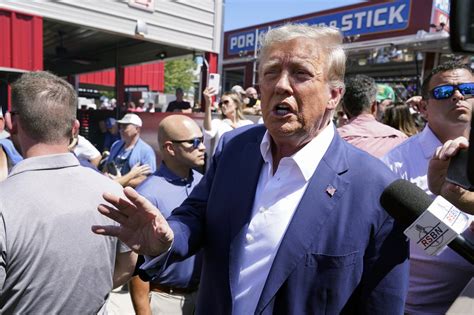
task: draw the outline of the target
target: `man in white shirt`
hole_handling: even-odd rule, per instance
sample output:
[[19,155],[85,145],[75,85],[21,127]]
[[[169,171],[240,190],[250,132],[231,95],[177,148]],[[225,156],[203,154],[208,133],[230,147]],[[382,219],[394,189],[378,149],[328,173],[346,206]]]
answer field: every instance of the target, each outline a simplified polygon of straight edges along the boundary
[[[449,62],[435,67],[432,72],[424,81],[422,87],[422,98],[420,110],[427,120],[427,124],[422,132],[412,137],[389,152],[382,160],[399,176],[414,183],[430,195],[433,195],[428,188],[427,178],[428,164],[438,146],[447,141],[461,136],[468,137],[469,133],[472,108],[474,100],[469,98],[474,92],[474,79],[470,67],[456,62]],[[448,248],[437,256],[428,256],[410,241],[410,283],[405,313],[410,314],[444,314],[467,283],[474,275],[474,267],[453,251]],[[468,229],[463,235],[468,239],[474,242],[474,234]]]
[[239,128],[224,135],[203,180],[166,221],[156,208],[130,188],[124,190],[130,202],[109,194],[105,197],[120,210],[99,205],[99,212],[121,223],[121,227],[93,226],[93,232],[116,236],[137,251],[151,256],[142,267],[151,276],[174,260],[180,260],[203,248],[203,265],[196,314],[333,314],[345,313],[364,314],[400,314],[403,310],[408,274],[408,245],[398,226],[380,206],[379,197],[384,188],[394,179],[394,175],[378,160],[348,144],[338,136],[330,120],[343,92],[345,63],[341,33],[333,28],[299,25],[286,25],[269,31],[264,38],[260,55],[259,72],[263,114],[265,126]]

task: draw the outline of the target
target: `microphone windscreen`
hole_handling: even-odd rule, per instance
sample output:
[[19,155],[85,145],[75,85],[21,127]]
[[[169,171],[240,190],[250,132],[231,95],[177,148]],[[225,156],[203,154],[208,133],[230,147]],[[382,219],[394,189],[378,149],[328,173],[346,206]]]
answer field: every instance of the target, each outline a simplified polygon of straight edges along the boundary
[[411,225],[430,205],[433,201],[424,191],[414,184],[406,180],[398,179],[385,188],[380,198],[380,202],[382,206],[397,222],[407,226]]

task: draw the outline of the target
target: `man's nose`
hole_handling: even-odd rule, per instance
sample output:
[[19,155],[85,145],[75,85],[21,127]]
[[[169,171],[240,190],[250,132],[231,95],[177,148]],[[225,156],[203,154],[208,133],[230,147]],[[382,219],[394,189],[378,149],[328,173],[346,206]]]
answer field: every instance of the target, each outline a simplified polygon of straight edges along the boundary
[[287,94],[292,94],[293,91],[292,90],[289,73],[285,72],[282,72],[279,77],[275,87],[275,91],[280,94],[289,93]]
[[453,94],[452,99],[455,101],[460,100],[464,100],[465,97],[464,96],[460,91],[459,89],[455,89],[454,93]]

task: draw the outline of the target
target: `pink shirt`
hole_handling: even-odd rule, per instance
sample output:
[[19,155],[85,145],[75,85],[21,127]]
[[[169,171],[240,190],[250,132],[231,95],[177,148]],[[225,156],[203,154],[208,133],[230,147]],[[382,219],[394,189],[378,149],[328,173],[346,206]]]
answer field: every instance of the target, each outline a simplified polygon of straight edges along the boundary
[[349,120],[349,123],[337,129],[340,136],[349,143],[361,149],[378,158],[382,157],[390,150],[407,139],[408,137],[400,131],[382,123],[378,122],[372,114],[362,114]]

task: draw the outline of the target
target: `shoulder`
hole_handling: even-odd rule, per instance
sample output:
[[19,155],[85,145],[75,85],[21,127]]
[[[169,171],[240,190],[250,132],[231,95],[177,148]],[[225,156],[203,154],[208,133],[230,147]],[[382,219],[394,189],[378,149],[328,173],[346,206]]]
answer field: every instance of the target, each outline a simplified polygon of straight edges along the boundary
[[137,143],[137,146],[143,151],[147,151],[148,154],[151,151],[154,155],[154,151],[151,145],[150,145],[140,138]]
[[[234,150],[236,154],[241,153],[242,149],[247,145],[251,143],[260,143],[267,128],[263,125],[253,125],[248,125],[238,128],[232,130],[223,134],[217,146],[215,155],[219,156],[221,152],[223,152],[225,148],[227,152],[230,151]],[[233,155],[233,153],[230,154]]]
[[116,140],[113,144],[112,143],[111,150],[114,150],[120,148],[123,144],[124,143],[123,140],[119,139],[120,140]]
[[239,128],[234,129],[224,134],[221,141],[226,142],[230,142],[230,141],[235,139],[236,140],[244,141],[250,138],[254,138],[259,136],[263,138],[264,132],[265,134],[266,129],[264,125],[259,125],[249,124],[251,125],[246,125]]
[[253,125],[254,123],[254,122],[248,119],[244,119],[239,121],[239,126]]
[[167,183],[163,178],[155,173],[154,174],[149,176],[138,186],[137,185],[136,191],[143,195],[149,195],[156,194],[160,187]]
[[328,150],[327,154],[329,159],[334,159],[335,156],[339,156],[339,161],[346,161],[351,173],[356,173],[358,177],[359,175],[361,180],[366,180],[372,176],[376,175],[388,176],[392,179],[393,175],[383,162],[379,159],[364,151],[348,143],[344,140],[336,133],[333,142]]
[[193,169],[192,168],[193,182],[196,183],[198,183],[202,178],[203,176],[204,175],[199,172]]
[[413,154],[414,150],[419,150],[422,148],[416,148],[420,134],[418,134],[409,138],[388,152],[382,159],[382,161],[383,161],[387,164],[393,161],[400,161],[405,160],[405,159],[410,157],[410,156],[412,152]]

